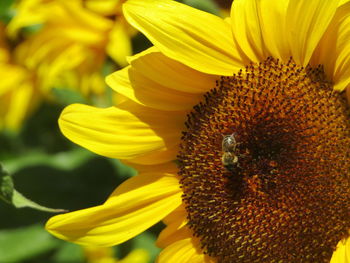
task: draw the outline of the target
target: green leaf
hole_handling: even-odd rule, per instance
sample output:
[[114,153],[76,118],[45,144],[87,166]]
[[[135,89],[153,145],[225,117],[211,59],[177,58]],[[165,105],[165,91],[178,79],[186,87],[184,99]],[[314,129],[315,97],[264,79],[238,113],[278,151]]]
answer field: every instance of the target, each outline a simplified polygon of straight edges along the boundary
[[12,179],[10,176],[3,168],[0,163],[0,198],[6,201],[11,199],[13,195],[14,187]]
[[31,208],[42,211],[49,212],[57,213],[60,212],[65,212],[65,210],[61,209],[54,209],[45,207],[38,204],[30,200],[22,195],[22,194],[15,190],[13,181],[11,176],[3,169],[1,165],[0,166],[0,198],[4,200],[6,202],[10,204],[11,204],[17,208],[22,208],[26,207]]
[[32,201],[25,197],[20,193],[14,189],[12,198],[11,203],[17,208],[22,208],[26,207],[42,211],[56,213],[62,212],[66,212],[66,210],[62,209],[58,209],[48,208],[40,205]]
[[59,240],[55,239],[48,233],[44,230],[42,226],[38,225],[31,225],[33,226],[10,230],[0,230],[0,262],[12,262],[10,263],[22,262],[36,256],[49,251],[55,248],[60,244]]

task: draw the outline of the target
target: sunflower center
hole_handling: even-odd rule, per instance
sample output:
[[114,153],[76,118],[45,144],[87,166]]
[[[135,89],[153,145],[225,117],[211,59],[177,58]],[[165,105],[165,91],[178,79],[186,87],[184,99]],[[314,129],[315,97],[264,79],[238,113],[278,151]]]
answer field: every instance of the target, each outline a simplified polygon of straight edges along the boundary
[[285,64],[271,58],[259,64],[250,64],[246,69],[231,77],[221,77],[215,88],[205,95],[205,100],[197,105],[189,115],[186,123],[187,129],[183,134],[179,159],[181,183],[184,192],[183,198],[188,214],[188,224],[200,241],[204,251],[221,262],[329,262],[338,241],[349,236],[350,222],[350,189],[349,185],[350,171],[350,132],[349,113],[345,99],[339,93],[332,91],[332,85],[326,78],[322,68],[300,67],[291,60]]

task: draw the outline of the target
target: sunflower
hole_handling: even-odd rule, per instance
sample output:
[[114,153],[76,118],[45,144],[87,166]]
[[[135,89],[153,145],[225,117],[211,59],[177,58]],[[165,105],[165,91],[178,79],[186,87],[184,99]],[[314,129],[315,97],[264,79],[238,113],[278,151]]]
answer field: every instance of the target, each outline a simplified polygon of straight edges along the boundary
[[10,22],[7,28],[7,33],[14,39],[18,37],[18,33],[21,28],[37,25],[42,25],[22,43],[19,48],[22,55],[29,58],[23,62],[28,68],[38,73],[39,84],[41,89],[48,90],[52,87],[79,87],[79,91],[86,96],[93,94],[104,94],[105,86],[101,71],[108,54],[119,66],[126,66],[126,57],[132,54],[131,38],[136,30],[130,30],[120,10],[122,1],[111,0],[105,1],[89,1],[75,0],[71,1],[59,0],[21,0],[14,8],[18,13]]
[[348,103],[344,95],[350,80],[350,1],[253,0],[236,0],[232,3],[230,18],[223,19],[176,2],[167,0],[131,0],[123,5],[124,14],[130,24],[147,36],[155,46],[129,59],[129,66],[109,76],[106,83],[126,98],[124,102],[109,108],[102,109],[78,104],[68,106],[62,113],[59,122],[63,134],[74,142],[98,154],[123,160],[139,170],[139,174],[120,185],[102,205],[52,217],[45,227],[55,236],[75,243],[108,246],[123,243],[162,219],[166,226],[159,236],[157,243],[162,249],[157,262],[330,262],[345,262],[349,260],[350,196],[350,123]]
[[0,98],[1,102],[0,109],[0,130],[8,130],[14,132],[18,132],[24,120],[36,107],[41,97],[39,92],[35,87],[34,75],[24,67],[16,62],[13,57],[13,53],[16,53],[16,50],[12,53],[7,42],[5,31],[5,25],[0,22],[0,76],[2,80],[0,84]]

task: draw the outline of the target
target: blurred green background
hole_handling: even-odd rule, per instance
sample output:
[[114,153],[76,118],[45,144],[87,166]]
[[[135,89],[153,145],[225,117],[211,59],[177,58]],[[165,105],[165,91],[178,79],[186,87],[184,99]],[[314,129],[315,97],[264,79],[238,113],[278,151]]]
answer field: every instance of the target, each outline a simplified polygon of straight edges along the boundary
[[[0,141],[1,146],[0,153],[3,166],[12,176],[17,190],[28,198],[45,206],[70,210],[75,210],[97,205],[105,201],[108,196],[116,186],[129,177],[135,175],[135,171],[117,161],[95,155],[80,147],[74,145],[61,135],[58,128],[57,121],[61,109],[60,105],[42,105],[38,112],[27,122],[21,133],[14,137],[9,134],[2,134]],[[17,209],[9,204],[0,202],[0,262],[55,262],[59,263],[70,262],[84,262],[83,252],[80,246],[72,244],[56,239],[46,232],[43,227],[45,222],[53,214],[28,208]],[[145,247],[155,255],[158,250],[154,245],[155,237],[160,228],[155,227],[153,231],[143,234],[138,238],[116,249],[117,254],[121,258],[132,249],[138,247]]]
[[[12,180],[17,191],[27,198],[22,205],[30,205],[30,199],[41,206],[72,211],[97,205],[103,203],[116,186],[128,178],[135,175],[136,171],[124,165],[117,160],[113,160],[98,156],[72,143],[60,133],[57,122],[61,111],[65,106],[76,102],[90,104],[100,104],[93,100],[88,100],[76,91],[53,88],[52,93],[54,100],[41,104],[34,114],[25,121],[19,132],[1,131],[0,136],[0,164],[10,177],[3,173],[1,184],[3,196],[8,184],[7,179]],[[6,200],[0,202],[0,263],[74,263],[87,262],[81,246],[62,241],[53,237],[44,230],[44,223],[55,213],[29,208],[18,208]],[[156,238],[164,225],[161,222],[137,237],[125,243],[114,248],[116,258],[122,258],[135,248],[144,248],[150,253],[150,262],[154,262],[159,250],[155,245]],[[181,2],[218,15],[220,13],[218,4],[210,0],[185,0]],[[15,0],[0,0],[0,20],[6,24],[16,15],[13,5]],[[132,40],[134,54],[150,46],[149,40],[137,33]],[[116,68],[107,60],[101,73],[105,76],[112,72]],[[103,105],[111,104],[110,92],[107,92]]]

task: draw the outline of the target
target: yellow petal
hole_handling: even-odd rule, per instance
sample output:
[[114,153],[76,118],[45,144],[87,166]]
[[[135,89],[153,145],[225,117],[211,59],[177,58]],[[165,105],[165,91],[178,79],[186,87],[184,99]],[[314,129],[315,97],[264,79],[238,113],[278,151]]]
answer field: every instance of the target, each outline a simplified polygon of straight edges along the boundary
[[217,262],[212,258],[207,255],[203,254],[203,253],[199,247],[198,241],[192,238],[188,238],[176,242],[164,249],[160,254],[157,260],[157,263],[212,263]]
[[121,19],[117,19],[113,28],[109,34],[109,40],[106,48],[107,50],[108,55],[116,62],[121,66],[126,66],[127,64],[126,57],[132,55],[131,37],[126,27],[125,21]]
[[41,84],[43,90],[50,90],[53,85],[57,85],[59,79],[62,78],[62,74],[66,71],[71,71],[81,63],[84,58],[82,55],[88,53],[80,47],[75,45],[68,47],[67,48],[66,44],[64,49],[59,49],[61,52],[54,57],[51,56],[54,54],[54,50],[51,50],[52,54],[48,54],[48,56],[41,61],[37,61],[38,71],[38,76],[40,76]]
[[309,63],[311,57],[315,49],[327,28],[335,13],[339,1],[335,0],[331,1],[317,0],[299,1],[301,0],[290,0],[289,6],[288,6],[286,23],[287,34],[293,58],[296,63],[305,66]]
[[78,39],[78,37],[75,33],[75,29],[79,28],[82,30],[92,30],[105,31],[112,27],[112,22],[105,18],[87,10],[82,4],[82,1],[55,1],[33,0],[24,0],[19,2],[17,7],[18,13],[11,21],[7,29],[8,32],[11,37],[15,37],[19,29],[23,27],[39,24],[59,25],[59,28],[66,28],[65,32]]
[[167,225],[173,224],[175,222],[181,221],[185,221],[187,217],[187,213],[184,202],[178,207],[171,213],[166,217],[163,220],[163,222]]
[[350,263],[350,238],[345,239],[347,240],[343,240],[338,243],[336,250],[333,254],[331,259],[330,263]]
[[[193,96],[187,93],[202,94],[215,87],[215,82],[218,78],[218,76],[214,75],[205,74],[188,67],[174,60],[170,59],[159,52],[156,48],[152,47],[145,51],[130,58],[129,61],[131,69],[125,69],[121,72],[117,72],[107,77],[107,83],[118,92],[123,92],[131,81],[131,85],[138,84],[142,81],[137,79],[143,78],[146,83],[150,82],[156,88],[165,90],[164,92],[173,92],[174,96],[178,94],[183,95],[185,91],[187,96]],[[141,91],[138,90],[134,92],[136,97]],[[152,93],[154,97],[159,95]],[[149,89],[152,87],[145,87],[145,89]],[[161,90],[156,92],[162,92]]]
[[21,127],[24,120],[37,106],[40,99],[41,99],[38,93],[34,92],[33,85],[32,81],[26,80],[20,80],[22,81],[17,83],[17,86],[13,87],[13,90],[2,95],[0,99],[2,102],[0,108],[0,129],[5,128],[17,132]]
[[339,6],[340,6],[349,2],[349,0],[340,0],[339,3],[338,7]]
[[36,104],[34,100],[34,94],[33,84],[27,81],[28,82],[21,83],[19,87],[16,88],[12,93],[11,99],[10,106],[6,115],[5,120],[7,128],[17,131],[21,127],[22,123],[25,118]]
[[187,212],[183,203],[173,211],[162,220],[166,225],[166,226],[159,235],[156,243],[158,247],[163,248],[168,246],[173,243],[186,238],[192,237],[192,232],[187,226]]
[[15,90],[15,88],[19,86],[28,73],[24,68],[14,65],[6,63],[0,63],[1,82],[0,83],[0,96],[8,92]]
[[9,36],[12,38],[16,37],[17,34],[20,29],[27,26],[44,23],[46,19],[46,15],[42,7],[43,6],[42,0],[24,0],[20,1],[17,1],[15,7],[17,13],[9,23],[6,29]]
[[158,237],[156,245],[161,248],[164,248],[182,239],[190,238],[192,235],[192,231],[186,226],[187,222],[186,218],[179,218],[179,219],[170,224],[166,226],[166,228],[162,230]]
[[178,144],[173,147],[169,148],[164,148],[164,149],[151,152],[148,152],[147,154],[135,157],[131,159],[128,159],[128,161],[136,164],[147,165],[151,165],[160,164],[171,161],[175,160],[179,150]]
[[131,56],[129,56],[126,58],[128,63],[131,64],[132,61],[137,59],[147,54],[155,52],[160,52],[159,49],[154,46],[149,47],[151,48],[147,48],[147,49],[135,54]]
[[178,168],[175,162],[173,161],[159,164],[153,165],[146,165],[136,164],[129,161],[131,160],[124,160],[121,162],[129,166],[130,166],[136,170],[141,173],[148,172],[156,171],[160,172],[164,172],[176,174],[178,173]]
[[190,110],[195,105],[199,102],[202,97],[200,93],[195,95],[166,88],[166,84],[162,85],[155,82],[152,78],[145,75],[141,72],[130,66],[127,67],[108,76],[106,79],[107,84],[119,93],[133,101],[142,105],[156,109],[168,111]]
[[[219,76],[215,75],[205,74],[193,69],[165,56],[155,47],[152,47],[147,50],[137,55],[130,59],[130,65],[145,76],[148,76],[159,85],[166,85],[167,88],[188,93],[202,94],[215,87],[215,82]],[[159,74],[161,68],[162,74]]]
[[[95,31],[85,30],[78,30],[81,34],[75,32],[75,40],[65,34],[74,30],[72,28],[68,29],[61,26],[52,26],[52,24],[39,32],[33,37],[21,43],[15,50],[16,61],[24,65],[29,69],[35,71],[38,85],[41,90],[48,91],[54,86],[75,87],[79,88],[83,95],[88,95],[92,93],[97,93],[101,91],[101,87],[105,88],[105,84],[100,82],[101,78],[100,70],[105,58],[105,53],[97,47],[100,43],[96,43],[95,41],[99,42],[103,37]],[[93,48],[89,46],[90,41],[94,42]]]
[[338,8],[336,13],[328,28],[318,46],[312,59],[312,64],[322,64],[328,77],[333,81],[335,90],[342,91],[349,85],[350,81],[350,41],[349,43],[350,35],[350,2]]
[[105,1],[97,0],[85,0],[84,3],[85,7],[89,9],[96,13],[106,16],[111,16],[115,15],[119,10],[120,12],[122,0],[103,0]]
[[151,52],[131,61],[131,65],[106,77],[106,83],[117,92],[134,101],[145,106],[161,110],[170,111],[191,110],[193,106],[197,104],[202,98],[203,93],[215,87],[215,80],[219,78],[214,75],[210,75],[198,72],[178,62],[168,58],[159,52]]
[[39,93],[34,87],[31,73],[22,67],[5,63],[0,63],[0,77],[2,80],[0,83],[0,130],[4,128],[16,132],[20,129],[25,118],[36,108],[41,97]]
[[[148,183],[153,183],[158,184],[159,182],[163,185],[163,189],[158,190],[158,194],[164,193],[165,194],[175,189],[180,190],[179,185],[179,181],[176,173],[160,172],[159,171],[153,172],[155,171],[149,172],[143,172],[136,176],[138,179],[131,180],[131,179],[126,180],[125,182],[116,188],[110,196],[105,202],[105,204],[112,202],[117,199],[124,193],[138,190],[139,187],[144,185]],[[173,212],[177,207],[173,207],[171,212]],[[155,178],[151,180],[145,177]],[[160,185],[157,186],[160,187]]]
[[286,36],[285,19],[288,2],[287,0],[263,0],[259,1],[255,0],[234,0],[232,6],[231,13],[232,27],[232,31],[235,39],[240,47],[249,58],[254,62],[258,62],[271,55],[276,58],[285,59],[290,58],[290,50]]
[[146,108],[129,101],[121,104],[119,107],[113,107],[102,109],[85,105],[75,104],[68,106],[62,113],[59,120],[60,129],[65,136],[74,142],[98,154],[112,158],[125,159],[130,159],[146,157],[155,153],[157,159],[148,160],[153,164],[165,162],[176,159],[176,154],[179,144],[185,116],[184,112],[164,112]]
[[124,14],[129,23],[146,35],[159,50],[167,56],[201,72],[219,75],[230,75],[242,68],[243,62],[241,56],[235,46],[230,29],[230,25],[220,18],[210,14],[170,0],[128,0],[123,7]]
[[152,173],[154,174],[142,174],[129,179],[119,186],[110,198],[102,205],[52,217],[46,224],[46,229],[52,234],[62,239],[84,245],[105,246],[112,246],[123,242],[137,235],[159,221],[181,204],[181,191],[179,187],[178,179],[172,175]]
[[[81,1],[59,1],[60,6],[63,11],[57,12],[58,17],[49,16],[50,20],[58,24],[62,24],[63,21],[65,25],[73,25],[79,27],[84,31],[84,28],[88,28],[100,31],[103,31],[111,29],[113,22],[108,19],[93,12],[89,12],[83,5]],[[51,10],[47,10],[48,14]],[[57,20],[62,18],[62,21]]]

